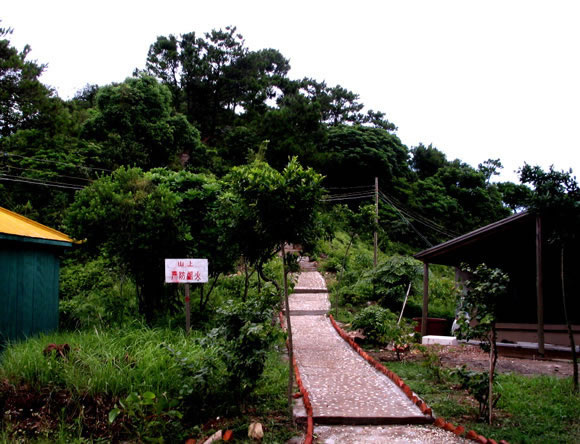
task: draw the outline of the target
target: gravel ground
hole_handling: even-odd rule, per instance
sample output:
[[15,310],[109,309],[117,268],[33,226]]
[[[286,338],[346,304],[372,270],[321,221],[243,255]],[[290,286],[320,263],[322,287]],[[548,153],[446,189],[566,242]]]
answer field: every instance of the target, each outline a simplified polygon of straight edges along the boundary
[[466,440],[439,428],[432,426],[414,426],[396,425],[394,426],[315,426],[314,433],[318,442],[328,444],[364,444],[368,443],[411,444],[427,443],[432,444],[466,443]]

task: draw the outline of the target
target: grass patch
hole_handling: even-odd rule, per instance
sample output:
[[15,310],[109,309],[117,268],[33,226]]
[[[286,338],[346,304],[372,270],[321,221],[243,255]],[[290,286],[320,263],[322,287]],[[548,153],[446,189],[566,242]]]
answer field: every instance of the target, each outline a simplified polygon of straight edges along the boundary
[[[247,436],[248,425],[254,421],[262,422],[265,434],[264,442],[284,442],[300,433],[290,422],[287,415],[286,392],[288,377],[288,364],[282,360],[279,352],[284,346],[282,339],[267,351],[264,369],[255,387],[239,406],[232,396],[231,377],[223,360],[223,344],[216,338],[205,338],[199,331],[188,337],[181,331],[133,326],[129,329],[49,334],[10,345],[0,359],[0,403],[6,402],[11,410],[0,430],[0,442],[87,442],[132,439],[134,431],[138,436],[163,437],[170,442],[184,441],[187,437],[206,438],[219,429],[233,429],[237,442],[250,442]],[[175,401],[176,408],[184,413],[183,419],[167,416],[168,407],[159,413],[151,406],[143,405],[143,414],[125,412],[111,425],[107,420],[109,412],[130,393],[137,393],[141,400],[147,392],[153,392],[159,400]],[[45,356],[43,351],[48,343],[69,344],[72,350],[65,357]],[[163,425],[152,430],[154,418],[162,419]],[[122,428],[128,420],[130,431]],[[197,412],[204,410],[204,420]]]
[[435,414],[455,423],[463,425],[467,430],[472,429],[485,436],[497,440],[504,439],[511,443],[580,443],[580,423],[578,419],[580,408],[580,397],[572,392],[570,380],[546,376],[531,377],[514,374],[499,374],[496,378],[497,383],[496,392],[502,395],[494,414],[494,422],[492,426],[475,421],[477,414],[477,404],[464,391],[456,389],[455,381],[449,376],[438,382],[429,368],[420,362],[387,362],[387,366],[398,375],[433,408]]
[[[121,329],[55,333],[36,337],[7,347],[1,358],[0,379],[6,379],[15,384],[25,383],[37,389],[49,386],[57,386],[78,394],[104,394],[120,396],[133,392],[151,391],[157,393],[178,394],[182,386],[182,369],[169,348],[193,366],[193,372],[209,376],[213,379],[202,383],[219,387],[220,374],[226,370],[219,358],[218,343],[201,345],[200,336],[193,335],[188,337],[180,330],[154,329],[135,326]],[[71,350],[65,358],[53,354],[45,357],[43,351],[49,343],[69,344]],[[208,368],[215,370],[210,374]]]

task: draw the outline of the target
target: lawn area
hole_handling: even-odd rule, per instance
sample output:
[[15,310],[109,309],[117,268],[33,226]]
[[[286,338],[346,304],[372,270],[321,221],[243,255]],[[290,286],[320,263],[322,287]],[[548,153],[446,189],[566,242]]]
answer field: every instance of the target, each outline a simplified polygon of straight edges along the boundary
[[[237,390],[239,380],[228,362],[223,341],[208,338],[196,331],[187,337],[183,331],[132,326],[125,329],[102,331],[65,332],[39,336],[7,347],[0,358],[0,442],[61,442],[66,443],[127,441],[183,442],[188,438],[200,439],[209,437],[218,430],[233,430],[236,442],[250,442],[247,433],[250,422],[261,422],[264,432],[264,442],[281,443],[301,433],[288,420],[286,391],[289,365],[280,356],[285,347],[282,337],[265,351],[263,370],[247,390]],[[44,353],[46,344],[70,344],[70,349],[61,355]]]
[[492,438],[498,441],[503,439],[511,443],[580,443],[580,396],[572,393],[572,385],[569,378],[564,379],[548,376],[526,376],[515,374],[498,374],[496,392],[502,395],[494,414],[494,424],[490,426],[482,422],[477,422],[477,403],[463,390],[458,389],[456,380],[445,371],[437,379],[437,372],[419,360],[406,362],[386,362],[385,365],[400,376],[433,409],[435,416],[440,416],[453,423],[462,425],[468,430],[472,429],[488,438]]

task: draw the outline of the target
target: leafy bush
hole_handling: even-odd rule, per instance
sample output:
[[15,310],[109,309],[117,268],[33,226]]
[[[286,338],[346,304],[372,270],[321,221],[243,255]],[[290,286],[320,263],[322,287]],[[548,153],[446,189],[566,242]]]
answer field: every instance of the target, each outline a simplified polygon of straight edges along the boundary
[[422,273],[420,262],[408,256],[402,256],[396,255],[379,264],[373,275],[373,283],[377,297],[381,305],[388,308],[396,310],[400,310],[409,284],[412,284],[414,288],[420,288],[420,280]]
[[[479,404],[479,419],[487,419],[489,416],[489,372],[480,372],[468,370],[465,364],[462,367],[458,368],[452,372],[452,375],[457,377],[460,382],[461,388],[467,390]],[[497,393],[493,398],[491,405],[494,409],[502,394],[498,394]]]
[[60,301],[59,305],[61,326],[70,329],[77,329],[121,325],[132,319],[138,318],[138,306],[135,286],[131,281],[111,265],[103,256],[85,263],[70,263],[62,267],[60,278]]
[[397,316],[389,310],[376,305],[372,305],[358,312],[352,323],[352,327],[356,329],[363,329],[368,341],[378,344],[384,345],[391,344],[396,351],[413,341],[414,335],[412,326],[403,319],[399,325],[397,322]]
[[215,328],[207,335],[206,341],[210,342],[217,338],[225,339],[223,356],[231,378],[230,388],[239,399],[243,399],[254,387],[263,371],[268,352],[271,346],[281,336],[281,331],[272,321],[275,314],[275,308],[279,301],[279,296],[271,284],[267,284],[262,290],[260,296],[252,298],[244,302],[229,301],[217,310],[216,324],[220,326]]
[[179,403],[174,399],[169,399],[165,396],[158,397],[148,390],[141,395],[137,393],[131,393],[124,399],[119,401],[109,413],[109,422],[113,423],[117,419],[127,434],[127,438],[137,438],[137,442],[165,442],[165,440],[181,440],[181,426],[180,421],[183,416],[176,408]]

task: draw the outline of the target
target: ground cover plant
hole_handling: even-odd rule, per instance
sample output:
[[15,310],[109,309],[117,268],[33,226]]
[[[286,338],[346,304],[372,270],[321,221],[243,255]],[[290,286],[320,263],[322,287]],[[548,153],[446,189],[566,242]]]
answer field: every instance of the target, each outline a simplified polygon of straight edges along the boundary
[[543,375],[532,376],[513,373],[503,373],[496,376],[496,392],[501,396],[494,411],[494,425],[478,421],[479,413],[478,404],[467,391],[461,388],[461,381],[445,368],[440,367],[438,360],[429,360],[425,358],[420,360],[394,361],[385,362],[386,366],[400,376],[433,410],[436,416],[440,416],[453,423],[462,425],[468,430],[472,429],[488,438],[492,438],[497,441],[504,439],[511,443],[577,443],[580,439],[580,423],[577,418],[580,407],[580,397],[574,394],[569,379]]
[[[8,347],[4,354],[0,369],[3,433],[12,440],[74,438],[116,440],[121,438],[143,440],[159,439],[172,442],[206,434],[217,427],[245,426],[246,430],[250,419],[264,419],[267,434],[297,434],[285,415],[287,374],[286,365],[280,358],[278,350],[284,345],[281,340],[263,352],[252,342],[258,353],[248,365],[247,372],[253,372],[253,379],[247,374],[241,385],[239,372],[245,367],[238,352],[240,364],[230,368],[225,356],[229,348],[216,338],[193,334],[188,337],[181,331],[135,327],[123,330],[62,333],[43,336]],[[70,351],[64,355],[42,352],[50,341],[70,344]],[[243,385],[244,402],[240,404],[237,389]],[[217,423],[210,418],[225,418]]]

